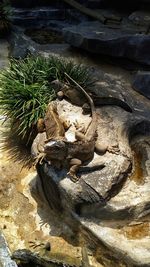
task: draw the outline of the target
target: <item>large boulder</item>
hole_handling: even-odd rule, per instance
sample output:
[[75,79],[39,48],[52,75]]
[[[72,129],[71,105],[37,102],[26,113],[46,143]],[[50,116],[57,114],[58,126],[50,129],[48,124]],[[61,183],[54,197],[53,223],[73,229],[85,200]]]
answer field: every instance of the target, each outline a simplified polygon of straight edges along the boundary
[[[150,147],[149,145],[150,121],[149,123],[150,106],[148,100],[132,91],[127,84],[123,83],[122,78],[120,81],[116,80],[109,75],[98,70],[98,73],[93,70],[93,75],[100,77],[93,89],[96,95],[103,97],[109,96],[121,99],[125,101],[131,106],[133,113],[127,112],[120,107],[108,106],[96,107],[98,116],[98,138],[101,143],[106,142],[109,148],[118,145],[119,149],[119,154],[108,151],[100,155],[95,154],[93,160],[86,166],[82,166],[79,173],[80,177],[79,181],[75,183],[71,181],[67,174],[68,169],[63,168],[59,169],[47,162],[37,165],[38,176],[36,181],[40,192],[50,207],[60,212],[59,214],[66,214],[67,220],[73,229],[76,221],[80,224],[76,227],[84,234],[85,230],[91,245],[97,240],[99,247],[97,253],[102,266],[132,266],[148,267],[150,263],[149,242],[148,236],[149,222],[149,207],[150,203],[149,192],[149,151]],[[68,118],[71,123],[76,119],[81,123],[89,121],[89,115],[83,115],[80,107],[76,107],[64,101],[58,102],[58,113],[62,116]],[[97,163],[99,168],[93,169]],[[74,219],[71,223],[69,215]],[[72,110],[67,111],[69,106]]]
[[[71,214],[89,234],[91,242],[97,238],[100,243],[104,245],[108,255],[115,258],[131,267],[135,266],[144,267],[148,267],[150,263],[149,242],[148,236],[149,230],[149,209],[150,203],[149,190],[147,190],[150,186],[149,176],[150,172],[149,163],[150,150],[149,137],[144,136],[150,132],[150,121],[144,121],[142,117],[131,115],[127,115],[125,111],[118,110],[118,107],[104,107],[106,108],[96,109],[101,118],[98,122],[98,139],[102,142],[107,142],[108,146],[118,144],[119,150],[118,154],[109,151],[104,154],[100,155],[95,154],[93,160],[86,166],[80,167],[80,180],[74,184],[67,175],[68,170],[64,168],[59,169],[46,162],[37,165],[38,176],[37,181],[39,190],[47,201],[50,207],[62,213],[62,209],[67,215],[67,219]],[[63,105],[67,108],[67,102]],[[74,116],[77,115],[77,110]],[[132,167],[132,175],[131,172],[131,165]]]
[[91,22],[87,22],[78,24],[80,25],[68,27],[63,29],[64,37],[65,41],[69,43],[72,46],[80,48],[92,53],[102,55],[107,55],[120,58],[126,58],[135,61],[139,63],[150,65],[150,56],[149,52],[150,40],[150,36],[143,33],[141,34],[134,30],[130,29],[129,24],[127,31],[124,26],[121,28],[112,29],[96,21]]

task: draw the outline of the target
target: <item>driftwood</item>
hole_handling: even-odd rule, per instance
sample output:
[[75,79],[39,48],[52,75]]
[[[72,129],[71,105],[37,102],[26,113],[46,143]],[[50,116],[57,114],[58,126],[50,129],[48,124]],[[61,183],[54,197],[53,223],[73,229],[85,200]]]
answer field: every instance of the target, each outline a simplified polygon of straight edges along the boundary
[[63,0],[63,1],[73,7],[86,15],[87,15],[95,19],[100,21],[100,22],[104,23],[106,19],[101,15],[99,13],[92,10],[82,5],[76,1],[72,0]]

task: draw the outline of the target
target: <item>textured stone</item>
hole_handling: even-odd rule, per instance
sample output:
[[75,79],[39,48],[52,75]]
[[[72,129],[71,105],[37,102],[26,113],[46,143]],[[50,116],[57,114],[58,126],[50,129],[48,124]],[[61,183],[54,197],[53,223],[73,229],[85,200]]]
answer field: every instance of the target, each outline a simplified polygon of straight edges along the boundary
[[[149,203],[149,146],[150,140],[144,136],[150,134],[150,126],[148,122],[150,111],[150,105],[148,100],[131,89],[129,84],[124,83],[122,74],[117,72],[116,75],[107,74],[98,69],[97,72],[91,67],[92,63],[88,61],[88,65],[93,75],[96,74],[99,79],[94,88],[97,94],[101,96],[113,96],[123,100],[129,104],[133,110],[133,117],[121,108],[117,107],[101,107],[101,122],[99,130],[99,138],[104,136],[109,144],[116,144],[117,136],[119,137],[119,144],[122,154],[113,156],[110,152],[105,155],[101,155],[101,168],[95,171],[89,173],[88,165],[80,170],[81,178],[80,183],[74,184],[66,177],[67,170],[63,170],[59,175],[52,168],[50,173],[49,164],[45,164],[43,171],[50,176],[44,175],[48,198],[53,202],[48,202],[49,206],[57,209],[61,211],[61,203],[71,214],[75,206],[75,218],[71,225],[74,229],[77,218],[82,225],[85,232],[85,228],[91,237],[91,243],[93,246],[96,236],[100,242],[106,248],[105,255],[106,264],[100,259],[102,266],[127,266],[131,267],[136,266],[145,267],[149,266],[149,235],[148,230],[149,214],[150,210]],[[40,200],[38,195],[33,199],[35,187],[34,180],[36,173],[32,173],[30,177],[20,178],[21,171],[18,167],[18,162],[13,163],[9,162],[8,166],[4,165],[1,160],[1,167],[4,183],[1,199],[1,223],[8,238],[11,249],[25,248],[25,243],[30,250],[27,244],[32,240],[38,240],[39,243],[50,241],[56,253],[60,253],[60,246],[66,253],[66,243],[59,237],[72,232],[62,221],[62,216],[52,212],[45,204],[44,199]],[[130,155],[130,146],[127,141],[133,141],[136,134],[142,134],[144,141],[140,141],[139,137],[134,141],[138,151],[142,151],[142,158],[138,158],[144,169],[141,183],[135,180],[135,177],[128,178],[126,183],[124,177],[122,187],[118,187],[118,178],[122,181],[121,173],[117,164],[121,163],[121,169],[127,161],[123,154],[125,147],[129,148],[129,154],[125,149],[125,156]],[[76,257],[81,256],[69,246],[68,252]],[[84,63],[88,58],[80,56],[77,60]],[[93,174],[97,174],[98,179],[101,183],[96,187],[96,179]],[[100,174],[106,184],[102,189],[103,183],[100,180]],[[17,173],[12,174],[12,166],[16,169]],[[123,139],[126,145],[121,144],[122,135],[125,135]],[[115,169],[114,173],[111,173],[111,167]],[[49,179],[51,174],[53,175],[53,181]],[[114,264],[114,256],[118,261]],[[29,47],[28,40],[25,47]],[[117,188],[110,188],[114,184]],[[115,122],[112,123],[112,114]],[[96,190],[92,188],[95,183]],[[77,231],[81,231],[77,225]],[[92,264],[95,267],[100,265]],[[68,215],[66,221],[69,222]],[[39,252],[39,247],[37,247],[37,252]],[[11,180],[12,176],[16,177]],[[111,160],[112,157],[115,164]],[[94,178],[94,182],[90,181]],[[41,183],[39,187],[41,191]],[[3,157],[3,152],[0,156]],[[95,157],[95,160],[100,159]],[[55,53],[55,46],[53,50]],[[77,196],[74,194],[78,192]],[[132,152],[134,156],[134,150]]]
[[[51,207],[58,210],[61,207],[79,221],[87,231],[89,233],[91,242],[97,238],[105,247],[109,255],[119,260],[119,264],[124,263],[124,266],[131,266],[148,267],[150,263],[149,238],[150,192],[149,193],[150,183],[149,177],[150,173],[150,140],[149,136],[150,130],[150,121],[145,121],[143,117],[135,115],[127,115],[125,111],[120,113],[116,107],[104,107],[96,110],[100,114],[100,118],[102,124],[98,124],[98,136],[99,140],[104,140],[112,145],[118,143],[120,151],[117,155],[108,152],[103,155],[95,155],[93,160],[86,166],[81,167],[80,172],[81,177],[77,183],[73,183],[67,176],[67,170],[63,169],[59,170],[49,164],[38,165],[38,169],[40,185],[40,191],[42,188],[45,197]],[[131,167],[131,158],[135,161],[132,170],[132,174],[126,179]],[[100,168],[93,169],[99,163]],[[59,109],[64,111],[64,108]],[[70,115],[70,112],[65,112]],[[132,149],[132,157],[131,154],[131,147]],[[67,104],[65,106],[67,110]]]
[[[105,141],[110,145],[114,146],[118,143],[120,151],[118,155],[111,153],[107,153],[103,155],[95,155],[92,161],[86,166],[82,166],[79,173],[80,179],[77,183],[73,183],[67,176],[67,170],[64,169],[59,171],[48,164],[40,165],[41,172],[37,181],[42,181],[45,189],[44,195],[50,206],[57,209],[61,207],[70,214],[71,213],[83,226],[83,230],[88,232],[91,245],[96,239],[106,249],[104,259],[100,256],[100,261],[106,266],[127,266],[131,267],[135,266],[144,267],[148,267],[150,263],[149,242],[149,226],[150,204],[149,190],[150,186],[149,178],[150,172],[149,168],[150,154],[150,141],[149,137],[150,129],[150,123],[149,119],[150,109],[149,101],[131,91],[120,82],[113,81],[111,75],[107,75],[99,71],[98,73],[99,81],[97,81],[93,90],[99,96],[114,96],[127,101],[132,106],[133,114],[125,111],[119,107],[109,106],[97,108],[97,112],[100,116],[100,122],[98,119],[98,137],[101,142]],[[79,107],[74,107],[75,115],[71,115],[71,111],[67,112],[67,104],[60,102],[58,109],[63,117],[65,108],[67,118],[71,121],[77,119],[77,111],[81,112]],[[132,172],[128,178],[131,159],[134,161]],[[94,169],[94,167],[98,162],[100,168]],[[108,264],[108,258],[112,258],[110,264]],[[55,195],[57,196],[59,191],[59,198],[55,199]],[[83,118],[79,116],[81,124]],[[112,264],[116,258],[116,264]],[[101,249],[98,254],[102,255]],[[104,263],[107,257],[107,264]],[[98,74],[93,71],[94,75]]]
[[149,233],[149,223],[138,224],[126,226],[126,227],[117,226],[113,221],[111,225],[109,225],[98,222],[90,222],[86,221],[83,219],[80,220],[83,226],[87,229],[104,244],[107,249],[107,254],[110,249],[111,253],[111,257],[116,257],[116,254],[119,261],[119,262],[123,261],[125,266],[148,267],[150,266],[150,255],[149,246],[150,242]]
[[[48,52],[50,54],[56,54],[60,52],[63,56],[69,49],[69,45],[65,43],[63,44],[49,44],[41,45],[35,42],[28,36],[24,34],[24,29],[20,27],[16,26],[15,25],[12,29],[12,30],[11,34],[9,38],[10,50],[10,55],[15,58],[23,58],[27,56],[29,54],[42,54],[43,56],[47,56]],[[51,28],[55,30],[56,24],[59,29],[60,25],[63,27],[59,21],[58,25],[56,20],[55,22],[52,23]]]
[[[59,170],[54,167],[47,164],[43,166],[38,165],[38,171],[42,185],[49,203],[57,207],[69,205],[73,207],[80,204],[95,203],[100,202],[102,204],[113,196],[129,174],[131,169],[131,153],[126,134],[122,135],[122,131],[124,128],[124,124],[118,123],[117,118],[118,117],[117,112],[118,108],[113,107],[114,113],[111,108],[106,107],[103,112],[101,109],[96,109],[99,115],[97,131],[100,144],[107,144],[112,152],[101,155],[95,154],[94,159],[86,166],[80,167],[80,173],[81,177],[77,183],[73,183],[67,176],[67,170]],[[81,114],[82,110],[80,107],[76,107],[63,100],[58,105],[58,110],[62,117],[70,121],[72,126],[76,119],[81,125],[84,123],[86,129],[89,117]],[[121,116],[124,122],[128,117],[128,113],[123,112]],[[117,147],[118,145],[121,151],[117,153],[113,152],[113,147]],[[35,140],[40,140],[38,135],[33,143],[38,147],[38,142]],[[70,127],[67,134],[67,131],[65,136],[70,136],[72,130]],[[50,188],[57,193],[53,194],[49,191]],[[54,199],[56,195],[58,196],[58,190],[61,197]],[[116,115],[116,120],[114,123],[114,118]],[[63,198],[63,203],[60,202]],[[110,109],[112,113],[109,113]],[[66,202],[64,202],[66,198]]]
[[9,53],[8,48],[9,45],[7,41],[3,39],[0,39],[0,69],[7,67],[9,62],[8,59],[8,51]]
[[148,11],[137,11],[133,12],[129,17],[129,21],[130,20],[136,25],[144,25],[149,26],[150,24],[150,12]]
[[22,8],[14,8],[12,9],[13,13],[11,14],[13,14],[11,18],[14,25],[15,24],[21,26],[27,27],[32,26],[37,26],[37,20],[39,25],[43,26],[42,25],[46,26],[53,20],[58,20],[56,19],[63,20],[65,19],[65,10],[56,8],[46,7],[39,7],[34,9],[30,8],[26,9]]
[[133,89],[142,94],[148,98],[150,99],[150,72],[148,71],[138,71],[134,78],[132,85]]
[[10,252],[8,246],[8,245],[4,236],[1,231],[0,234],[0,266],[3,267],[17,267],[17,265],[12,259],[11,261]]
[[36,43],[31,40],[28,43],[29,38],[23,34],[23,29],[22,29],[18,27],[13,27],[12,30],[11,34],[9,38],[10,48],[10,52],[12,57],[17,58],[17,59],[26,57],[30,51],[33,55],[35,53],[37,48],[38,48],[38,44],[36,47]]
[[88,218],[96,215],[97,218],[104,220],[137,220],[141,218],[150,214],[150,180],[149,182],[150,169],[149,165],[150,159],[150,148],[149,143],[150,139],[149,137],[145,138],[141,136],[137,138],[133,138],[132,143],[133,150],[135,159],[134,160],[135,167],[134,168],[132,174],[125,184],[120,192],[115,196],[108,201],[106,205],[102,206],[97,204],[94,205],[93,204],[89,211],[89,205],[81,207],[80,213],[83,216]]
[[64,34],[64,38],[70,45],[84,49],[89,52],[101,55],[102,54],[120,58],[125,58],[133,60],[137,62],[145,64],[150,65],[150,57],[149,53],[150,37],[149,35],[135,33],[135,31],[123,29],[123,28],[116,29],[112,29],[108,28],[99,22],[85,22],[87,23],[82,23],[76,26],[72,26],[67,28],[64,28],[63,32]]

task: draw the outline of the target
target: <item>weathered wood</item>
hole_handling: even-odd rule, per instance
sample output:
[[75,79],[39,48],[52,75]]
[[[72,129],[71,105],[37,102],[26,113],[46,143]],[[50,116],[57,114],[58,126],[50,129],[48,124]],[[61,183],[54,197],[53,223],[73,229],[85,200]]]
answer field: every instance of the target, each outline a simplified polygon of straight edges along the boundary
[[100,14],[86,7],[85,7],[77,2],[73,0],[62,0],[73,7],[86,15],[91,17],[102,22],[103,23],[104,23],[106,19]]

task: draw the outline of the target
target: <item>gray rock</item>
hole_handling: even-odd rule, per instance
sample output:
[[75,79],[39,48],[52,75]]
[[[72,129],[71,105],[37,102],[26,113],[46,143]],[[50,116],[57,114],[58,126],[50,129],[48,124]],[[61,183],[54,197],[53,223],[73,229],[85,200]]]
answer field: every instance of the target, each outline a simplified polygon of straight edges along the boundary
[[146,119],[149,117],[150,111],[150,104],[148,100],[141,95],[135,95],[135,91],[131,89],[130,85],[122,81],[123,80],[117,81],[117,80],[113,78],[113,75],[104,73],[103,71],[99,70],[97,71],[91,70],[91,75],[92,75],[98,79],[98,80],[95,84],[91,89],[91,91],[100,97],[105,97],[109,96],[120,99],[124,102],[128,103],[128,104],[132,109],[134,114],[135,112],[139,117],[141,116]]
[[[137,166],[137,159],[136,162],[136,167],[133,171],[131,177],[126,181],[125,185],[119,193],[108,201],[104,206],[99,205],[98,203],[91,205],[89,210],[89,205],[82,206],[80,211],[80,215],[87,218],[91,218],[95,216],[100,219],[108,221],[113,220],[117,221],[126,220],[140,220],[141,218],[150,214],[150,201],[149,190],[146,189],[150,187],[150,183],[149,179],[150,171],[150,164],[149,166],[150,158],[150,153],[149,136],[145,140],[143,136],[137,138],[133,138],[132,145],[134,144],[134,150],[137,154],[140,153],[143,161],[139,163],[141,167]],[[139,169],[137,168],[141,168],[140,174],[138,174]],[[128,198],[128,201],[125,199]]]
[[[41,195],[45,198],[49,205],[51,209],[57,210],[58,211],[62,211],[62,206],[60,194],[60,191],[58,187],[58,182],[61,176],[61,172],[59,175],[57,171],[56,175],[54,170],[51,172],[53,173],[51,179],[50,176],[48,174],[48,167],[46,163],[44,166],[37,164],[37,171],[39,176],[37,182],[38,189]],[[56,177],[56,181],[55,179]]]
[[12,10],[12,14],[13,14],[11,18],[12,22],[17,25],[27,27],[32,26],[37,26],[37,21],[38,23],[38,25],[44,26],[48,26],[51,21],[56,19],[63,20],[65,19],[65,10],[61,9],[54,8],[50,7],[39,7],[37,8],[30,8],[26,9],[22,8],[13,8]]
[[136,25],[144,25],[149,26],[150,24],[150,12],[148,11],[137,11],[133,12],[129,17],[129,21],[130,20]]
[[[119,260],[120,264],[122,260],[128,266],[146,267],[150,266],[149,233],[149,229],[150,221],[149,223],[150,209],[150,196],[149,192],[150,184],[150,137],[140,136],[136,137],[134,136],[131,143],[134,153],[141,154],[141,161],[137,162],[136,154],[134,154],[135,158],[135,167],[132,174],[119,193],[108,201],[106,205],[103,206],[99,204],[88,205],[80,210],[80,218],[78,215],[78,219],[83,226],[88,231],[101,242],[105,245],[107,253],[112,257],[113,256]],[[96,210],[99,216],[95,219]],[[139,167],[142,170],[139,172]]]
[[29,53],[30,53],[34,54],[38,49],[38,45],[27,37],[28,36],[24,35],[23,30],[22,28],[16,27],[14,26],[12,30],[11,34],[9,38],[10,48],[10,55],[15,58],[17,59],[26,57]]
[[[107,153],[102,156],[95,156],[92,162],[85,167],[82,167],[80,180],[75,184],[66,177],[67,170],[63,170],[59,171],[48,164],[38,165],[38,170],[40,183],[50,207],[54,208],[60,211],[60,207],[62,207],[77,220],[78,220],[90,237],[91,244],[95,238],[102,244],[102,249],[107,251],[107,257],[112,257],[119,261],[119,264],[123,263],[130,267],[136,266],[143,267],[148,267],[150,263],[149,238],[148,236],[150,207],[150,193],[149,195],[150,182],[149,178],[150,174],[150,137],[144,135],[150,133],[150,121],[144,122],[142,118],[138,118],[134,117],[127,122],[122,124],[119,130],[120,120],[125,120],[125,116],[117,112],[114,115],[115,127],[113,128],[110,122],[113,118],[109,115],[114,112],[108,107],[103,109],[101,119],[104,120],[104,113],[108,112],[110,120],[107,124],[107,138],[114,142],[117,135],[119,144],[120,151],[119,155],[115,155]],[[125,182],[124,175],[129,174],[130,160],[129,138],[132,146],[132,152],[135,161],[133,171]],[[99,137],[106,136],[104,124],[100,126],[101,131]],[[134,153],[141,154],[140,166],[138,166],[136,157]],[[98,162],[101,164],[101,169],[97,170],[92,169]],[[111,129],[114,135],[114,140],[110,138],[111,134]],[[139,172],[139,168],[142,168],[142,172]],[[120,181],[125,183],[119,185]],[[108,131],[111,127],[110,133]]]
[[150,72],[148,71],[138,71],[134,78],[132,85],[133,89],[134,89],[138,92],[150,99]]
[[[59,44],[49,44],[41,45],[32,40],[31,37],[27,36],[25,33],[24,29],[17,26],[13,26],[11,34],[9,37],[10,51],[10,56],[11,56],[18,59],[19,58],[23,58],[27,56],[29,54],[42,54],[43,56],[47,56],[50,54],[60,54],[60,52],[63,56],[69,49],[69,45],[65,43]],[[58,27],[60,32],[62,25],[62,23],[55,21],[54,23],[54,20],[50,28],[54,29]]]
[[10,253],[8,246],[8,245],[4,236],[1,231],[0,233],[0,266],[3,267],[17,267],[17,263],[16,265],[15,261],[11,260]]
[[[125,209],[116,212],[112,207],[105,205],[118,191],[128,175],[130,168],[130,159],[128,162],[128,157],[130,158],[130,153],[129,138],[130,140],[137,134],[145,135],[150,133],[150,125],[146,118],[149,117],[150,111],[149,103],[144,102],[137,100],[132,92],[127,89],[123,83],[117,82],[110,75],[104,74],[101,70],[96,74],[93,70],[93,74],[99,78],[99,82],[96,82],[95,87],[93,87],[93,91],[100,97],[106,96],[118,97],[130,104],[133,109],[133,114],[127,114],[124,110],[117,107],[105,107],[97,108],[97,112],[99,112],[101,118],[98,127],[98,133],[100,142],[107,142],[109,146],[114,146],[119,143],[119,147],[121,151],[121,155],[108,154],[98,157],[95,155],[94,160],[90,165],[81,169],[81,178],[79,182],[75,184],[70,181],[66,176],[67,174],[67,169],[59,172],[54,168],[50,168],[46,163],[44,167],[40,165],[41,178],[43,181],[43,187],[46,193],[45,194],[50,206],[56,206],[52,208],[60,209],[58,207],[67,207],[71,209],[78,205],[80,213],[86,214],[90,216],[98,216],[110,217],[110,213],[114,215],[115,218],[121,217],[131,216],[132,212],[130,213],[126,212]],[[89,171],[93,164],[99,162],[99,169]],[[60,108],[60,114],[63,115],[62,110],[66,109],[67,104],[64,104],[64,106]],[[50,194],[49,187],[54,193],[56,190],[56,194]],[[66,120],[71,112],[69,111],[66,115]],[[60,197],[54,199],[55,195]],[[88,207],[90,204],[90,213]],[[146,202],[145,204],[144,203],[146,209]]]
[[0,69],[7,67],[9,63],[8,58],[8,51],[9,53],[8,48],[9,44],[8,43],[5,39],[1,39],[0,42]]
[[69,27],[63,29],[64,38],[66,42],[75,47],[78,47],[86,50],[89,52],[101,55],[102,54],[120,58],[125,58],[133,60],[137,62],[145,64],[150,65],[150,53],[149,55],[150,36],[148,35],[135,33],[135,31],[127,30],[119,28],[120,29],[111,29],[98,22],[89,22],[85,23],[82,23],[76,26]]
[[[128,134],[122,134],[122,131],[126,132],[126,129],[128,132],[128,127],[124,130],[124,123],[122,124],[118,123],[117,117],[118,109],[114,107],[114,112],[112,111],[112,107],[102,109],[97,109],[100,115],[100,119],[98,121],[98,139],[101,145],[107,144],[110,151],[103,155],[94,154],[94,159],[86,166],[80,167],[80,175],[81,177],[77,183],[73,183],[67,175],[67,170],[64,169],[60,170],[50,165],[46,164],[37,166],[38,171],[44,193],[51,207],[53,206],[58,208],[62,206],[65,207],[69,205],[69,209],[74,209],[76,205],[82,205],[90,203],[101,203],[102,205],[117,193],[118,189],[123,183],[130,172],[131,168],[131,153],[128,142]],[[81,114],[81,108],[73,106],[65,101],[62,101],[58,106],[58,111],[62,112],[65,106],[65,113],[67,117],[69,112],[70,119],[75,117],[76,113],[76,120],[78,115],[80,120],[83,119],[86,123],[86,116]],[[32,150],[34,150],[34,154],[38,153],[36,147],[38,147],[39,135],[38,135],[33,143]],[[127,112],[122,112],[121,118],[122,116],[123,121],[127,121],[128,116],[129,116]],[[115,152],[115,147],[119,145],[119,152]],[[116,121],[114,123],[114,117],[116,117]]]
[[[148,232],[149,226],[150,204],[150,193],[149,195],[150,182],[149,178],[150,174],[150,141],[149,137],[150,129],[150,120],[149,122],[150,106],[149,101],[145,98],[129,88],[121,81],[112,80],[112,76],[99,71],[97,76],[99,80],[93,89],[96,95],[118,97],[128,103],[133,108],[133,113],[129,113],[119,107],[109,106],[97,108],[97,113],[99,114],[98,129],[98,136],[99,140],[108,144],[108,147],[118,145],[120,152],[115,154],[110,152],[100,155],[95,154],[93,159],[88,165],[80,167],[80,179],[77,183],[73,183],[67,175],[67,170],[63,169],[59,170],[48,163],[37,166],[39,175],[37,181],[50,207],[66,214],[68,223],[74,228],[77,221],[82,229],[87,232],[88,238],[90,238],[90,244],[94,244],[96,236],[99,246],[101,246],[100,255],[103,254],[102,261],[107,262],[106,266],[111,265],[113,261],[115,266],[127,266],[131,267],[135,266],[144,267],[148,267],[150,263],[149,242]],[[76,116],[67,111],[67,103],[63,100],[58,110],[63,117],[67,116],[71,122]],[[82,124],[81,109],[78,107],[73,107],[74,112],[79,115]],[[71,221],[70,216],[77,220]],[[98,162],[100,168],[95,168]],[[93,75],[97,74],[93,69]],[[84,122],[87,118],[84,114]],[[130,172],[133,162],[132,173]],[[108,264],[108,259],[112,262]],[[63,110],[66,109],[66,114]]]

